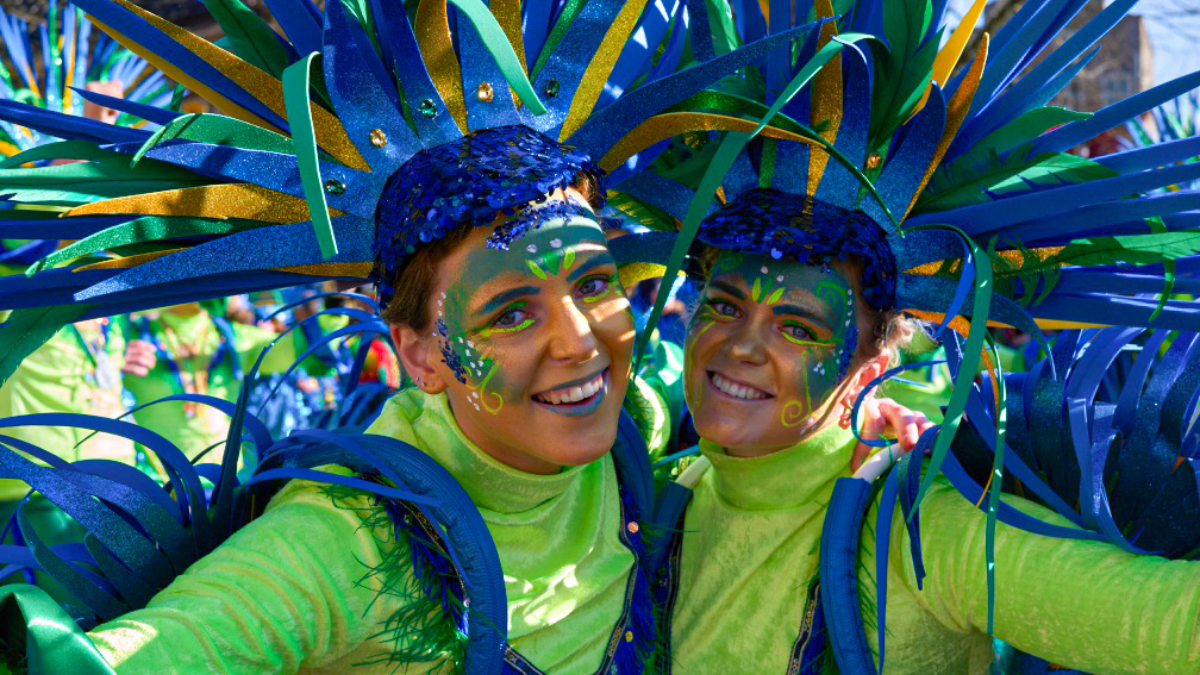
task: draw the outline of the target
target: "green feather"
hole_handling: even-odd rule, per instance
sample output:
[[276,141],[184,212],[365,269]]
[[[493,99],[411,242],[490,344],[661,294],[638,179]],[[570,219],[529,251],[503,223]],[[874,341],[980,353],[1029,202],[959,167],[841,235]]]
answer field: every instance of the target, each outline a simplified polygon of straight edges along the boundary
[[[269,225],[260,221],[236,219],[218,219],[179,217],[147,216],[115,225],[82,239],[48,255],[30,267],[30,273],[45,269],[81,256],[104,250],[110,250],[133,244],[141,244],[171,238],[201,236],[216,236],[235,233]],[[179,242],[163,242],[166,248],[179,247]]]
[[244,60],[277,78],[281,77],[283,71],[290,63],[288,53],[268,24],[239,0],[201,0],[220,27],[225,36],[221,39],[222,46]]
[[990,201],[989,193],[1011,195],[1029,190],[1029,185],[1050,186],[1091,181],[1119,175],[1110,169],[1084,158],[1064,153],[1046,154],[1035,160],[1028,159],[1019,151],[1003,157],[993,155],[983,164],[959,172],[954,177],[954,184],[934,179],[922,193],[914,213],[939,212]]

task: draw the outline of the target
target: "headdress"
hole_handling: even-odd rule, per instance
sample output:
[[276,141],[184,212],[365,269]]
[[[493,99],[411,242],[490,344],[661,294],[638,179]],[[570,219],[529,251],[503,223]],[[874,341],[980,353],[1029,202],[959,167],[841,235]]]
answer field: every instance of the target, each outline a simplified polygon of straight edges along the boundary
[[[10,100],[82,117],[85,112],[85,100],[100,100],[103,94],[88,91],[84,88],[91,82],[120,83],[125,99],[143,105],[167,106],[172,101],[172,86],[161,73],[149,67],[145,61],[119,46],[113,39],[102,36],[93,42],[90,23],[80,10],[67,3],[59,15],[57,0],[49,3],[48,20],[36,27],[40,43],[40,58],[36,57],[30,41],[31,29],[27,21],[0,10],[0,39],[14,70],[10,72],[0,61],[0,105]],[[30,128],[0,120],[0,169],[18,166],[26,162],[45,163],[41,158],[55,155],[56,149],[35,149],[58,140]],[[53,251],[58,241],[47,239],[30,239],[16,245],[0,244],[0,264],[16,267],[25,267]],[[0,196],[0,216],[10,220],[16,215],[6,210],[13,205]],[[142,124],[141,120],[126,114],[118,117],[116,123],[120,125]]]
[[[618,187],[641,213],[665,214],[682,226],[666,271],[674,275],[694,239],[765,256],[797,255],[808,245],[834,236],[820,219],[831,218],[834,231],[849,225],[867,234],[857,245],[872,279],[880,279],[873,305],[908,312],[965,336],[964,354],[928,471],[909,505],[915,507],[945,460],[985,347],[990,322],[1030,332],[1048,352],[1041,328],[1124,326],[1200,330],[1200,302],[1170,297],[1172,293],[1195,294],[1198,283],[1183,274],[1200,266],[1200,233],[1194,212],[1200,195],[1190,188],[1158,196],[1148,191],[1200,177],[1200,166],[1174,163],[1195,155],[1196,140],[1188,138],[1090,160],[1066,153],[1072,147],[1200,84],[1200,73],[1191,74],[1088,114],[1045,105],[1095,54],[1094,44],[1134,5],[1132,0],[1115,1],[1057,46],[1053,41],[1085,4],[1082,0],[1026,2],[991,41],[985,35],[973,60],[954,72],[985,1],[977,0],[957,29],[941,28],[946,2],[864,0],[811,36],[793,58],[774,59],[706,98],[706,105],[760,121],[751,134],[728,134],[718,143],[692,138],[658,160],[657,171],[633,176]],[[831,2],[820,0],[794,8],[736,1],[730,3],[745,39],[781,28],[795,17],[834,17]],[[833,55],[830,46],[848,40],[851,30],[879,36]]]
[[[89,82],[113,82],[122,84],[124,99],[142,105],[166,107],[172,99],[172,86],[160,72],[110,38],[102,35],[93,41],[92,24],[72,3],[62,6],[61,21],[57,0],[50,0],[46,22],[36,26],[40,42],[40,59],[31,47],[28,21],[0,10],[0,35],[14,72],[10,71],[0,62],[0,100],[21,102],[70,115],[83,116],[84,100],[101,100],[101,94],[93,94],[83,89]],[[33,129],[0,120],[0,155],[7,157],[54,140]],[[128,114],[117,120],[119,125],[142,124],[141,120]]]
[[[0,108],[3,119],[65,138],[92,141],[87,170],[106,179],[55,191],[66,181],[51,169],[0,174],[12,201],[63,206],[64,212],[6,223],[10,233],[34,230],[80,241],[48,257],[25,278],[0,281],[0,307],[18,309],[0,331],[5,354],[0,376],[55,327],[74,320],[201,298],[292,285],[322,278],[367,278],[378,254],[387,265],[424,238],[437,236],[451,219],[516,208],[535,195],[522,179],[542,189],[569,183],[590,157],[604,170],[619,168],[641,150],[676,133],[712,123],[702,116],[650,119],[728,73],[811,31],[797,26],[677,73],[685,34],[682,17],[649,9],[645,0],[599,0],[570,4],[424,0],[410,14],[395,0],[329,3],[322,14],[307,0],[279,0],[268,3],[288,38],[284,41],[236,0],[214,3],[232,54],[122,0],[82,0],[94,23],[225,114],[188,114],[112,101],[106,104],[161,126],[154,132],[88,123],[11,102]],[[407,165],[448,158],[452,147],[468,156],[442,170],[484,176],[484,183],[463,188],[425,184]],[[118,260],[50,268],[99,250],[118,253]],[[375,223],[383,205],[402,219]]]

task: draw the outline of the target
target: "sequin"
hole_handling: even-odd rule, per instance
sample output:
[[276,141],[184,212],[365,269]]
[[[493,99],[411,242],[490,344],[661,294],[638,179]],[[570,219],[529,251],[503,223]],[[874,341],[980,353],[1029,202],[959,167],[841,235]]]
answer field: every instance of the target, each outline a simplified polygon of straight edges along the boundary
[[335,195],[342,195],[345,191],[345,184],[338,180],[334,179],[329,179],[325,181],[325,190],[329,193]]
[[560,88],[560,82],[556,79],[551,79],[546,84],[544,90],[545,95],[552,98],[558,95]]
[[[891,309],[895,302],[896,263],[882,228],[863,213],[852,211],[821,201],[772,189],[756,188],[742,193],[733,201],[702,221],[696,238],[701,244],[750,255],[768,256],[777,260],[786,258],[829,270],[833,261],[855,257],[863,262],[862,294],[869,305],[877,310]],[[848,336],[848,342],[857,336]]]
[[438,110],[436,105],[432,99],[426,98],[419,103],[419,110],[422,115],[429,119],[436,117]]
[[392,273],[417,246],[440,238],[460,226],[477,227],[491,224],[499,212],[515,217],[496,227],[486,245],[504,250],[526,232],[555,217],[566,217],[588,211],[571,202],[557,202],[544,208],[524,209],[527,204],[541,204],[549,193],[572,184],[585,172],[598,178],[604,174],[588,155],[523,126],[505,126],[483,130],[417,153],[387,180],[378,208],[373,281],[379,284],[381,306],[385,306],[395,291],[390,285]]

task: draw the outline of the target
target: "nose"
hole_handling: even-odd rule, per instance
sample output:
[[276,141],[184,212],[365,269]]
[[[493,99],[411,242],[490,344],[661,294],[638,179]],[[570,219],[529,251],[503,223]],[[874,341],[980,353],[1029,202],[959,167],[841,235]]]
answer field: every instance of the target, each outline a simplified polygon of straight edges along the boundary
[[560,303],[555,304],[551,312],[551,336],[549,348],[549,354],[553,359],[571,363],[587,361],[597,355],[597,341],[589,318],[580,309],[571,297],[563,297]]
[[766,363],[766,352],[762,340],[761,332],[765,327],[754,321],[746,321],[730,338],[726,345],[728,356],[735,361],[755,365],[761,365]]

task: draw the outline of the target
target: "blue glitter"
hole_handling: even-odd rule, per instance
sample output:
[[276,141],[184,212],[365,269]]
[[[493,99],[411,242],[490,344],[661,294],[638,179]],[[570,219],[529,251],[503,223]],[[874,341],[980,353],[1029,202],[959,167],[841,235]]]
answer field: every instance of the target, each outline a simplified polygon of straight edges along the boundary
[[443,361],[452,371],[457,381],[462,384],[467,384],[465,373],[465,369],[458,354],[452,349],[448,329],[444,321],[440,317],[437,321],[438,335],[442,338],[439,345],[442,355]]
[[508,250],[509,246],[529,232],[540,228],[542,224],[555,219],[568,220],[576,216],[582,216],[595,220],[596,217],[591,210],[575,202],[567,200],[553,202],[541,207],[524,209],[516,217],[497,226],[486,242],[489,247],[502,250]]
[[884,311],[894,307],[897,274],[895,259],[887,243],[884,230],[865,214],[849,210],[824,202],[767,188],[755,188],[742,193],[736,199],[702,221],[696,239],[701,243],[718,249],[778,259],[786,258],[829,271],[833,261],[856,257],[862,261],[864,268],[861,282],[864,298],[873,309]]
[[[395,292],[390,283],[394,273],[419,246],[439,238],[459,226],[476,227],[491,224],[498,213],[513,215],[523,205],[544,202],[548,193],[574,184],[582,174],[589,173],[599,179],[604,173],[587,154],[553,140],[527,127],[518,125],[484,129],[447,143],[417,153],[388,179],[376,212],[375,265],[371,278],[379,285],[380,305],[385,307]],[[502,236],[496,241],[504,245],[528,229],[530,220],[518,231],[518,226],[506,228],[509,237]]]

